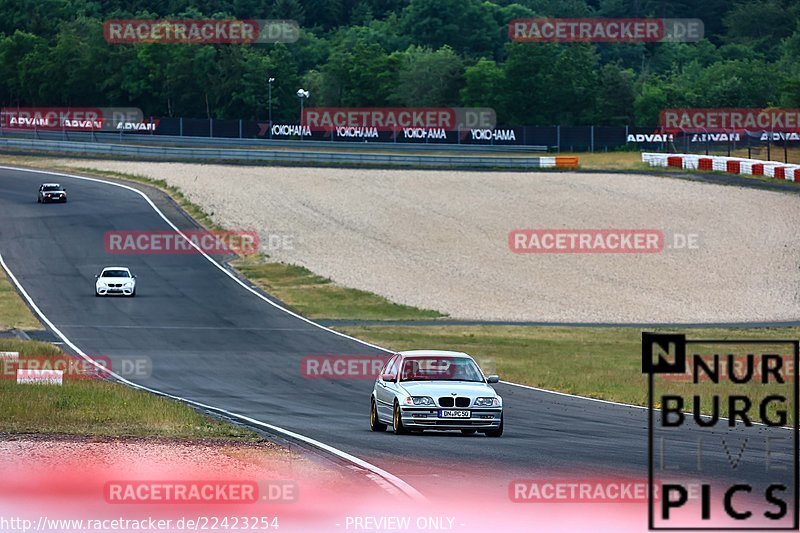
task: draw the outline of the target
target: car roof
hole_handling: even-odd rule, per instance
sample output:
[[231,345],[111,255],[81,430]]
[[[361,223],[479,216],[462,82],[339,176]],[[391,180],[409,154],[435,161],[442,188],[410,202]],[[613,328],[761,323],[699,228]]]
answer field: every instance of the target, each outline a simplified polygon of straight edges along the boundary
[[58,183],[43,183],[42,186],[55,186],[60,187],[60,184]]
[[464,352],[460,352],[439,350],[411,350],[407,351],[397,352],[404,357],[422,357],[426,356],[447,357],[467,358],[472,359],[472,357]]
[[108,266],[103,268],[103,271],[110,270],[124,270],[129,271],[131,270],[127,267],[119,266]]

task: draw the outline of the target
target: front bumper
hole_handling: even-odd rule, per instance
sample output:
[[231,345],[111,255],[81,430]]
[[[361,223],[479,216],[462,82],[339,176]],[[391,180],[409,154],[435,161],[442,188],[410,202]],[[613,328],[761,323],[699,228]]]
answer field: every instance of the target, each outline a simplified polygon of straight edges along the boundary
[[401,406],[400,410],[403,426],[412,429],[435,429],[444,430],[473,429],[477,430],[499,428],[502,418],[502,407],[486,408],[448,408],[444,410],[458,410],[470,412],[470,418],[443,418],[438,415],[442,408],[436,407],[407,407]]
[[128,296],[132,295],[135,287],[96,287],[96,292],[102,296],[109,295],[123,295]]
[[66,196],[44,196],[42,200],[44,203],[61,202],[66,202]]

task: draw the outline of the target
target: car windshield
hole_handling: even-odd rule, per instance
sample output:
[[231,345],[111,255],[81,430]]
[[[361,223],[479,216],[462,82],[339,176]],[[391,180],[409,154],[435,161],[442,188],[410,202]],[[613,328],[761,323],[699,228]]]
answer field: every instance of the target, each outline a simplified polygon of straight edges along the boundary
[[50,185],[48,186],[44,186],[43,189],[45,191],[60,191],[61,187],[57,185]]
[[417,357],[404,360],[400,381],[431,381],[435,380],[483,382],[483,377],[477,366],[471,359],[460,357]]
[[125,278],[130,277],[129,273],[124,270],[107,270],[103,272],[101,277],[106,277]]

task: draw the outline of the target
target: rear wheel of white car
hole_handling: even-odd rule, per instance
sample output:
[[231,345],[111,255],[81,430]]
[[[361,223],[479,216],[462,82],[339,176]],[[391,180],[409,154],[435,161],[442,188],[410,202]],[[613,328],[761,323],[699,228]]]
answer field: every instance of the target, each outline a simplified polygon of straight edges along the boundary
[[503,418],[501,415],[501,419],[499,427],[495,429],[486,430],[484,434],[488,437],[498,437],[502,436],[503,432]]
[[393,415],[393,430],[395,434],[400,435],[407,434],[408,430],[403,426],[399,404],[395,400]]
[[387,425],[380,422],[379,417],[378,419],[376,404],[374,398],[371,400],[370,417],[370,426],[372,431],[381,432],[387,430]]

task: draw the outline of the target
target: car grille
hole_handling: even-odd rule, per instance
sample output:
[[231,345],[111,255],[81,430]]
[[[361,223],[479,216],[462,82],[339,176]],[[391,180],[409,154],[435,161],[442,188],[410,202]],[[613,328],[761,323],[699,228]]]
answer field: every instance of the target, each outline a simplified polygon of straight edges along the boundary
[[471,403],[470,398],[466,397],[439,397],[439,405],[442,407],[453,407],[454,405],[457,407],[469,407]]
[[122,284],[108,284],[108,287],[115,288],[123,287],[122,286]]

